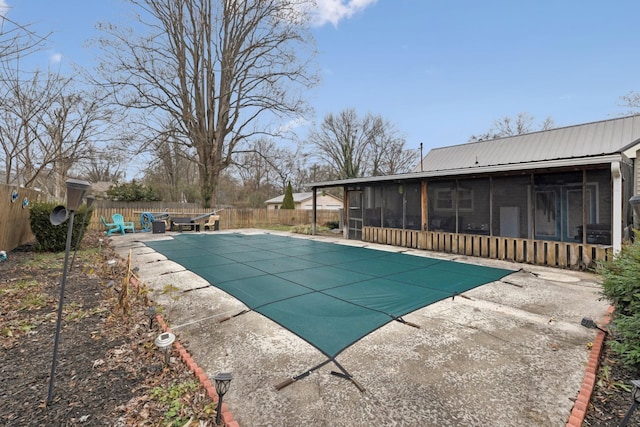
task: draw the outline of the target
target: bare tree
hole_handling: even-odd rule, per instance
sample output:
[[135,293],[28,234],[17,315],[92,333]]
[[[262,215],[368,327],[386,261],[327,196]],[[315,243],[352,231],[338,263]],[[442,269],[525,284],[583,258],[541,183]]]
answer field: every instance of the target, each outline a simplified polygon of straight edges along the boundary
[[[145,33],[136,34],[134,30],[110,25],[101,26],[106,36],[100,41],[105,57],[99,71],[105,83],[114,89],[115,99],[119,105],[143,111],[151,126],[169,117],[174,120],[186,144],[195,150],[201,196],[205,206],[216,205],[216,190],[221,172],[232,164],[242,142],[261,135],[279,135],[281,127],[274,122],[283,117],[295,117],[306,112],[301,90],[315,84],[316,76],[310,70],[307,48],[311,46],[303,11],[310,0],[129,0],[139,13],[135,31],[142,29]],[[159,128],[154,131],[159,134],[166,130]]]
[[627,115],[637,114],[640,107],[640,93],[634,91],[630,91],[627,95],[620,97],[621,102],[620,106],[624,107],[629,109],[622,114]]
[[405,148],[405,139],[399,136],[394,126],[382,117],[369,114],[360,119],[354,109],[342,110],[337,116],[328,114],[318,128],[310,132],[309,142],[314,149],[315,155],[328,164],[339,179],[359,177],[369,174],[378,175],[389,173],[399,173],[408,171],[411,163],[416,161],[414,153],[408,152]]
[[193,150],[188,148],[183,142],[178,139],[176,134],[168,131],[162,134],[162,138],[154,142],[153,159],[145,172],[145,183],[159,193],[163,200],[176,202],[183,201],[194,202],[197,198],[196,184],[198,171],[197,164],[193,159]]
[[29,187],[38,186],[49,191],[53,196],[62,197],[65,189],[64,183],[71,168],[80,160],[89,155],[94,139],[109,126],[110,115],[99,98],[94,94],[73,89],[73,80],[54,73],[22,73],[15,63],[1,63],[0,68],[0,93],[3,100],[0,104],[0,145],[4,167],[6,183],[14,182]]
[[508,116],[495,120],[492,127],[487,132],[477,135],[472,135],[468,141],[479,141],[504,137],[519,135],[536,131],[541,131],[548,130],[554,127],[555,123],[551,117],[547,117],[542,123],[536,125],[534,116],[526,112],[521,112],[514,118]]
[[16,22],[5,15],[0,13],[0,62],[11,63],[36,51],[43,48],[45,45],[49,34],[41,36],[31,30],[29,25],[24,25]]

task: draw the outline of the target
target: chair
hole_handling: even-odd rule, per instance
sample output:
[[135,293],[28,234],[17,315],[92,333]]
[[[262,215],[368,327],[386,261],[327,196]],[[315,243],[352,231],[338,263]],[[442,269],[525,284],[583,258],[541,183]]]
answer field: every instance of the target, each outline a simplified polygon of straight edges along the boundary
[[123,235],[125,234],[126,230],[131,230],[133,234],[135,232],[134,222],[126,222],[124,221],[124,217],[120,214],[116,214],[118,213],[112,215],[112,219],[115,224],[119,227],[119,229]]
[[204,229],[207,230],[211,229],[215,231],[219,230],[219,225],[220,215],[210,215],[209,219],[208,220],[204,225]]
[[106,230],[106,235],[108,236],[115,232],[119,232],[121,227],[117,224],[113,223],[107,223],[104,217],[100,215],[100,219],[103,225],[105,226]]

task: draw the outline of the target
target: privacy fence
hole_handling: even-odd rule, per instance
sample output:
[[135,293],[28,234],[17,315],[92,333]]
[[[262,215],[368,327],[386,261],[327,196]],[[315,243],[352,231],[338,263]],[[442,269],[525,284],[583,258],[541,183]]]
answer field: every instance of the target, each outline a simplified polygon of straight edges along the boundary
[[8,185],[0,185],[0,250],[9,251],[23,244],[33,241],[34,237],[31,231],[29,220],[29,204],[38,201],[41,196],[37,191]]

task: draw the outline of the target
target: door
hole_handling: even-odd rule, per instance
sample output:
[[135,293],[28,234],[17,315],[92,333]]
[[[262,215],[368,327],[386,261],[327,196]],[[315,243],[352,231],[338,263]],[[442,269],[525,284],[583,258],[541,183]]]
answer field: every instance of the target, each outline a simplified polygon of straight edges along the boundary
[[560,202],[559,192],[559,188],[546,188],[544,189],[536,189],[534,194],[535,212],[534,217],[535,239],[546,240],[561,240]]
[[349,191],[349,202],[348,225],[348,239],[362,240],[363,211],[363,191]]

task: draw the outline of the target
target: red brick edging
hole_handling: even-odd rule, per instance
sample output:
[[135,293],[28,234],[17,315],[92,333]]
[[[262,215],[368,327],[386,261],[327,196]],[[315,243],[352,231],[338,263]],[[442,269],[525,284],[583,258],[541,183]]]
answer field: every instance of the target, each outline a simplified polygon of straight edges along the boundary
[[[592,346],[583,381],[572,411],[565,427],[581,427],[585,417],[589,403],[596,381],[597,373],[606,335],[605,332],[599,330]],[[601,326],[608,324],[614,309],[612,305],[608,310],[607,315],[603,320]]]
[[[218,396],[214,386],[210,379],[207,376],[203,369],[199,367],[193,358],[180,342],[176,340],[173,345],[178,352],[181,358],[187,366],[189,370],[193,372],[205,389],[209,398],[214,402],[218,402]],[[221,411],[222,411],[221,420],[224,427],[240,427],[239,423],[234,418],[232,413],[223,401]],[[160,314],[156,314],[156,320],[164,332],[172,332],[166,324]],[[135,286],[138,286],[138,282],[136,278],[132,276],[129,281]]]

